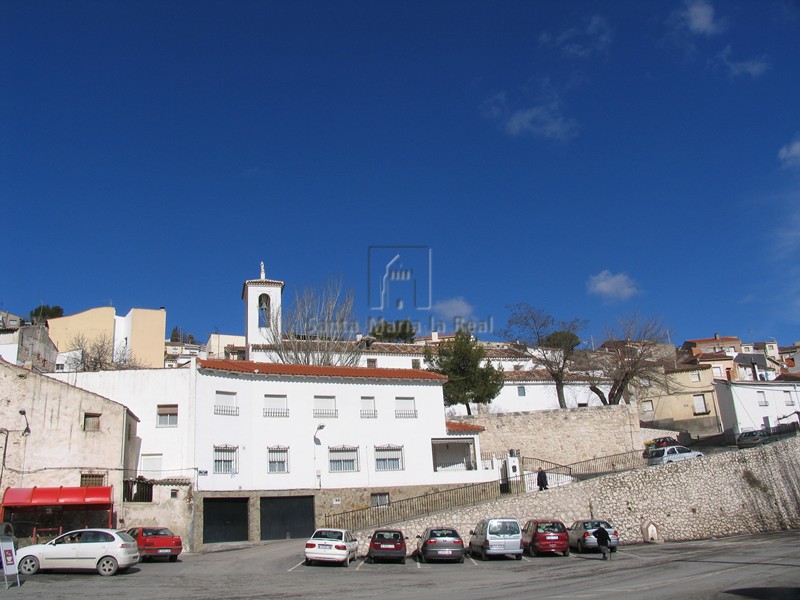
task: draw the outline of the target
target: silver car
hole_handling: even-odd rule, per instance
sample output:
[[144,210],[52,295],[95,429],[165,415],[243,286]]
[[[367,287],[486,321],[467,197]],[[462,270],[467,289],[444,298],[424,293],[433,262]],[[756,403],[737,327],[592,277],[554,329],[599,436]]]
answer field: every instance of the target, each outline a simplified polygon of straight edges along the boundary
[[606,521],[593,519],[575,521],[568,529],[568,538],[569,546],[576,548],[578,553],[582,553],[590,549],[597,549],[598,545],[597,540],[594,536],[594,532],[601,526],[608,532],[610,539],[610,548],[611,552],[615,552],[619,544],[619,535],[617,529]]
[[473,557],[479,556],[484,561],[490,556],[513,555],[516,560],[521,560],[523,551],[521,526],[518,521],[512,518],[492,518],[482,520],[477,524],[475,529],[470,531],[469,548],[469,554]]
[[671,447],[656,448],[651,450],[648,459],[648,465],[657,465],[680,461],[704,456],[704,453],[693,451],[683,446],[669,446]]

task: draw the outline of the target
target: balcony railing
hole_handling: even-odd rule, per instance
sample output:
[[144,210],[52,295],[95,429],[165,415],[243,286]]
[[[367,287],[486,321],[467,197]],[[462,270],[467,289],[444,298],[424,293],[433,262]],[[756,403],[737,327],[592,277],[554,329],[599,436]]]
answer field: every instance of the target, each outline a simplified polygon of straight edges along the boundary
[[280,409],[276,408],[263,408],[263,417],[289,417],[289,409],[287,408]]
[[215,405],[214,408],[214,415],[239,416],[239,407],[235,406]]
[[416,419],[418,415],[416,410],[395,410],[395,418],[401,418]]
[[313,409],[313,417],[318,418],[338,418],[338,409]]
[[362,409],[360,412],[360,417],[363,418],[368,419],[372,419],[377,418],[378,414],[377,410],[370,410]]

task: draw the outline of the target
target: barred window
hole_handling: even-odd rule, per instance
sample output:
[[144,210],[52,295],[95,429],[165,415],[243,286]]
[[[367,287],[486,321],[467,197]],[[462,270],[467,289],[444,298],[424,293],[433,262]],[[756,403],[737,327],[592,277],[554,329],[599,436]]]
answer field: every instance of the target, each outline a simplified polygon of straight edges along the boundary
[[289,472],[289,448],[281,446],[268,447],[268,472],[272,474]]
[[215,396],[214,413],[216,415],[238,416],[239,412],[239,409],[237,405],[237,394],[233,392],[217,391]]
[[389,493],[371,493],[371,507],[375,508],[389,506],[390,502]]
[[238,471],[238,447],[230,446],[214,446],[214,474],[236,474]]
[[102,487],[106,485],[106,475],[101,473],[82,473],[80,477],[80,487]]
[[84,413],[84,431],[89,432],[100,432],[100,420],[101,414],[93,413]]
[[178,421],[178,405],[157,405],[157,427],[177,427]]
[[265,395],[264,400],[263,417],[289,417],[289,412],[286,395]]
[[375,446],[375,464],[376,471],[393,471],[404,470],[403,453],[403,446],[398,446],[389,445],[385,446]]
[[358,447],[342,446],[338,447],[329,447],[329,469],[331,473],[344,472],[355,472],[359,471],[359,464]]
[[396,397],[395,402],[395,418],[417,418],[417,412],[415,408],[415,399],[412,397]]
[[336,398],[333,396],[315,396],[314,401],[313,416],[316,418],[338,418],[338,412],[336,408]]

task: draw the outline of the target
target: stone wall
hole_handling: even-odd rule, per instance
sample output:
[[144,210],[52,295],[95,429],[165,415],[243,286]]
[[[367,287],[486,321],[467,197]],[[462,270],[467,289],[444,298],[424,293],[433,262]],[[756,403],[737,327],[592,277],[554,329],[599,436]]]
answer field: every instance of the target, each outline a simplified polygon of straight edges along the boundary
[[[568,526],[575,520],[585,518],[604,518],[618,529],[623,544],[643,542],[642,528],[648,521],[656,525],[660,538],[668,541],[689,540],[781,530],[800,527],[800,436],[758,448],[726,452],[673,464],[649,467],[538,492],[533,492],[393,524],[409,536],[409,552],[415,547],[415,537],[427,526],[454,526],[466,540],[470,529],[485,517],[515,517],[523,523],[533,517],[558,518]],[[355,532],[360,542],[360,554],[366,553],[371,530]]]
[[507,457],[509,449],[519,450],[522,456],[541,459],[555,463],[565,465],[608,455],[643,449],[637,407],[630,405],[607,406],[468,416],[450,419],[456,421],[482,426],[486,429],[480,435],[481,451]]

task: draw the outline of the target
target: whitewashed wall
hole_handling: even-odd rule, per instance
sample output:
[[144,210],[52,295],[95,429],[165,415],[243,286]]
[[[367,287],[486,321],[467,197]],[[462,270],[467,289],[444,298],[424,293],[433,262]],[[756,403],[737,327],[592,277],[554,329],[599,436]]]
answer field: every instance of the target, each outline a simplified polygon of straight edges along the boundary
[[[798,415],[794,412],[800,410],[800,384],[784,382],[731,382],[723,380],[714,380],[723,426],[726,430],[731,430],[736,434],[746,431],[763,429],[764,418],[768,419],[771,427],[792,422],[798,423]],[[767,405],[759,405],[759,392],[763,392]],[[783,419],[778,417],[789,417]]]

